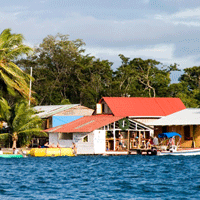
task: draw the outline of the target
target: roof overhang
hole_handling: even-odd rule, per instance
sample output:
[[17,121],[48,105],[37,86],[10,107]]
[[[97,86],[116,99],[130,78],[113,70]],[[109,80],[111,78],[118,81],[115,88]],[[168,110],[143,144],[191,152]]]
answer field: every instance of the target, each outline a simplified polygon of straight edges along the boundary
[[174,126],[178,125],[182,126],[191,125],[200,125],[200,109],[196,108],[188,108],[183,110],[182,110],[173,114],[167,116],[149,123],[147,123],[147,125],[158,126]]
[[164,117],[162,116],[129,116],[129,118],[141,118],[139,119],[146,118],[144,119],[149,118],[155,118],[156,119]]

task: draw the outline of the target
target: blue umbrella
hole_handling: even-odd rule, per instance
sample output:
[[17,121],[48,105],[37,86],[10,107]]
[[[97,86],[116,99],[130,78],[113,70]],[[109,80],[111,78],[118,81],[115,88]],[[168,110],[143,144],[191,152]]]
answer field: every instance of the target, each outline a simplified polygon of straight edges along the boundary
[[159,138],[163,138],[167,137],[168,138],[172,138],[174,136],[179,136],[180,138],[183,137],[179,134],[175,132],[169,132],[165,133],[162,133],[158,135]]

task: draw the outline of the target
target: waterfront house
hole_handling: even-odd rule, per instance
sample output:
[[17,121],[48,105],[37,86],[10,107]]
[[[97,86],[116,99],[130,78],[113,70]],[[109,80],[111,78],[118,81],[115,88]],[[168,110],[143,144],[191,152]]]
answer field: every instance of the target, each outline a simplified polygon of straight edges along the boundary
[[35,106],[34,108],[38,113],[37,115],[44,120],[43,128],[46,129],[60,125],[71,122],[84,116],[91,116],[94,111],[95,110],[86,107],[79,104],[70,104],[66,105],[51,105],[39,106]]
[[[70,104],[66,105],[53,105],[35,106],[34,108],[38,113],[37,115],[44,120],[43,123],[43,129],[46,129],[65,124],[80,118],[84,116],[91,116],[94,111],[95,110],[86,107],[79,104]],[[40,145],[42,145],[47,141],[49,140],[49,137],[36,137],[32,139],[32,147]]]
[[90,116],[86,116],[64,125],[59,126],[45,130],[45,131],[49,133],[49,141],[51,144],[55,144],[59,143],[61,147],[68,147],[72,146],[72,142],[75,142],[77,147],[77,154],[101,154],[118,153],[123,154],[123,151],[126,155],[130,151],[141,146],[145,146],[145,138],[142,138],[139,136],[144,135],[148,137],[153,134],[153,129],[141,123],[131,119],[126,118],[122,116],[102,115],[94,115]]
[[126,153],[138,148],[144,148],[148,139],[154,135],[154,131],[153,126],[148,126],[147,123],[181,110],[186,108],[179,98],[164,98],[120,97],[103,97],[96,106],[96,109],[93,115],[89,117],[83,117],[67,124],[46,130],[49,134],[49,142],[55,144],[59,143],[62,147],[67,147],[71,146],[73,141],[77,144],[78,154],[91,154],[115,152]]
[[[155,130],[154,129],[154,134],[157,135],[160,133],[169,132],[176,132],[182,135],[180,146],[181,147],[189,147],[187,148],[196,147],[200,147],[200,109],[196,108],[189,108],[185,109],[167,116],[147,124],[151,126],[153,125]],[[179,138],[175,139],[178,140],[178,139]]]
[[145,97],[103,97],[99,102],[96,107],[96,114],[107,114],[115,116],[128,116],[128,118],[133,119],[134,119],[145,124],[161,118],[162,117],[166,116],[186,108],[182,101],[178,98],[164,97],[157,97],[153,98]]

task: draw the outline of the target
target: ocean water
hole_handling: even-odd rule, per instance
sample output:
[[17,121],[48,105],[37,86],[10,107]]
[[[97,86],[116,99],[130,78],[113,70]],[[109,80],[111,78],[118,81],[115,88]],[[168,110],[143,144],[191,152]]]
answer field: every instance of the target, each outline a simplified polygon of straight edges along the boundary
[[87,156],[38,158],[30,157],[26,158],[0,159],[0,200],[25,199],[41,199],[45,200],[62,199],[140,199],[196,199],[200,199],[200,156],[147,156],[134,155],[130,156]]

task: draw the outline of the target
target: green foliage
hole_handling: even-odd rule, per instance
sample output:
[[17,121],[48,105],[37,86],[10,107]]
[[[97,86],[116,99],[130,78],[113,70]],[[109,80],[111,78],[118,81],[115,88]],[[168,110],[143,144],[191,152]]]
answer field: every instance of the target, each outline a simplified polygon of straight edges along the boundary
[[9,92],[11,95],[15,95],[15,91],[16,91],[25,98],[29,98],[29,88],[27,83],[30,79],[30,77],[26,74],[14,63],[19,56],[21,56],[25,54],[28,55],[28,53],[33,50],[29,47],[23,44],[23,40],[24,40],[23,36],[20,34],[11,34],[11,30],[9,29],[5,29],[0,35],[0,84],[1,96],[4,95]]
[[68,100],[70,99],[63,99],[60,104],[63,105],[71,104],[72,103]]
[[188,68],[184,69],[184,73],[185,72],[180,78],[180,81],[183,82],[187,83],[189,91],[190,90],[196,89],[199,88],[200,90],[200,65],[199,67],[195,66],[191,68]]
[[183,71],[185,72],[180,79],[180,83],[176,84],[170,84],[170,73],[173,71],[180,71],[176,63],[166,66],[158,61],[151,59],[144,60],[140,58],[131,59],[120,54],[121,64],[116,71],[112,71],[112,63],[107,60],[103,60],[97,59],[93,56],[83,54],[85,50],[83,49],[84,43],[82,40],[78,39],[79,40],[70,41],[68,35],[57,34],[56,36],[47,36],[40,45],[39,47],[34,50],[34,54],[25,59],[21,59],[18,63],[18,65],[24,68],[28,74],[31,65],[33,68],[33,75],[35,79],[33,85],[33,89],[36,93],[34,95],[39,105],[50,105],[70,103],[80,103],[91,108],[95,108],[95,105],[102,96],[159,97],[180,97],[187,107],[197,107],[200,103],[200,67],[187,68]]
[[120,54],[121,55],[119,55],[122,60],[122,64],[117,70],[114,75],[113,84],[114,88],[114,92],[117,91],[117,96],[147,96],[151,97],[160,96],[167,96],[168,91],[168,86],[170,82],[169,71],[168,72],[166,67],[166,69],[161,69],[165,67],[159,62],[155,60],[150,59],[146,60],[142,60],[141,58],[136,58],[132,60],[131,60]]
[[0,113],[1,117],[0,120],[6,122],[9,128],[9,135],[10,135],[14,138],[16,133],[16,137],[19,138],[19,144],[24,145],[30,142],[31,136],[32,136],[38,133],[42,135],[46,135],[46,133],[41,132],[42,128],[41,130],[42,121],[39,117],[35,115],[37,113],[33,109],[29,108],[28,104],[24,101],[16,102],[13,106],[9,106],[7,101],[1,97],[0,102]]
[[180,78],[180,83],[173,85],[170,86],[171,93],[174,97],[178,97],[182,100],[186,107],[195,107],[195,108],[199,107],[200,103],[200,67],[195,66],[193,67],[184,69],[184,73]]
[[9,142],[12,140],[10,135],[7,133],[1,133],[0,136],[0,147],[9,147]]
[[75,103],[81,103],[85,105],[90,107],[94,107],[96,103],[101,97],[103,95],[107,95],[107,90],[109,90],[112,82],[112,76],[111,63],[106,60],[100,61],[100,60],[88,55],[83,55],[84,49],[82,48],[84,44],[81,40],[69,41],[67,35],[59,34],[55,36],[49,36],[44,39],[42,44],[40,44],[39,48],[35,48],[34,54],[27,59],[23,59],[18,63],[21,67],[26,68],[27,73],[29,73],[29,67],[32,66],[33,68],[33,75],[35,79],[33,85],[33,89],[36,93],[35,96],[38,101],[38,104],[41,105],[60,104],[61,101],[68,98],[70,102]]

